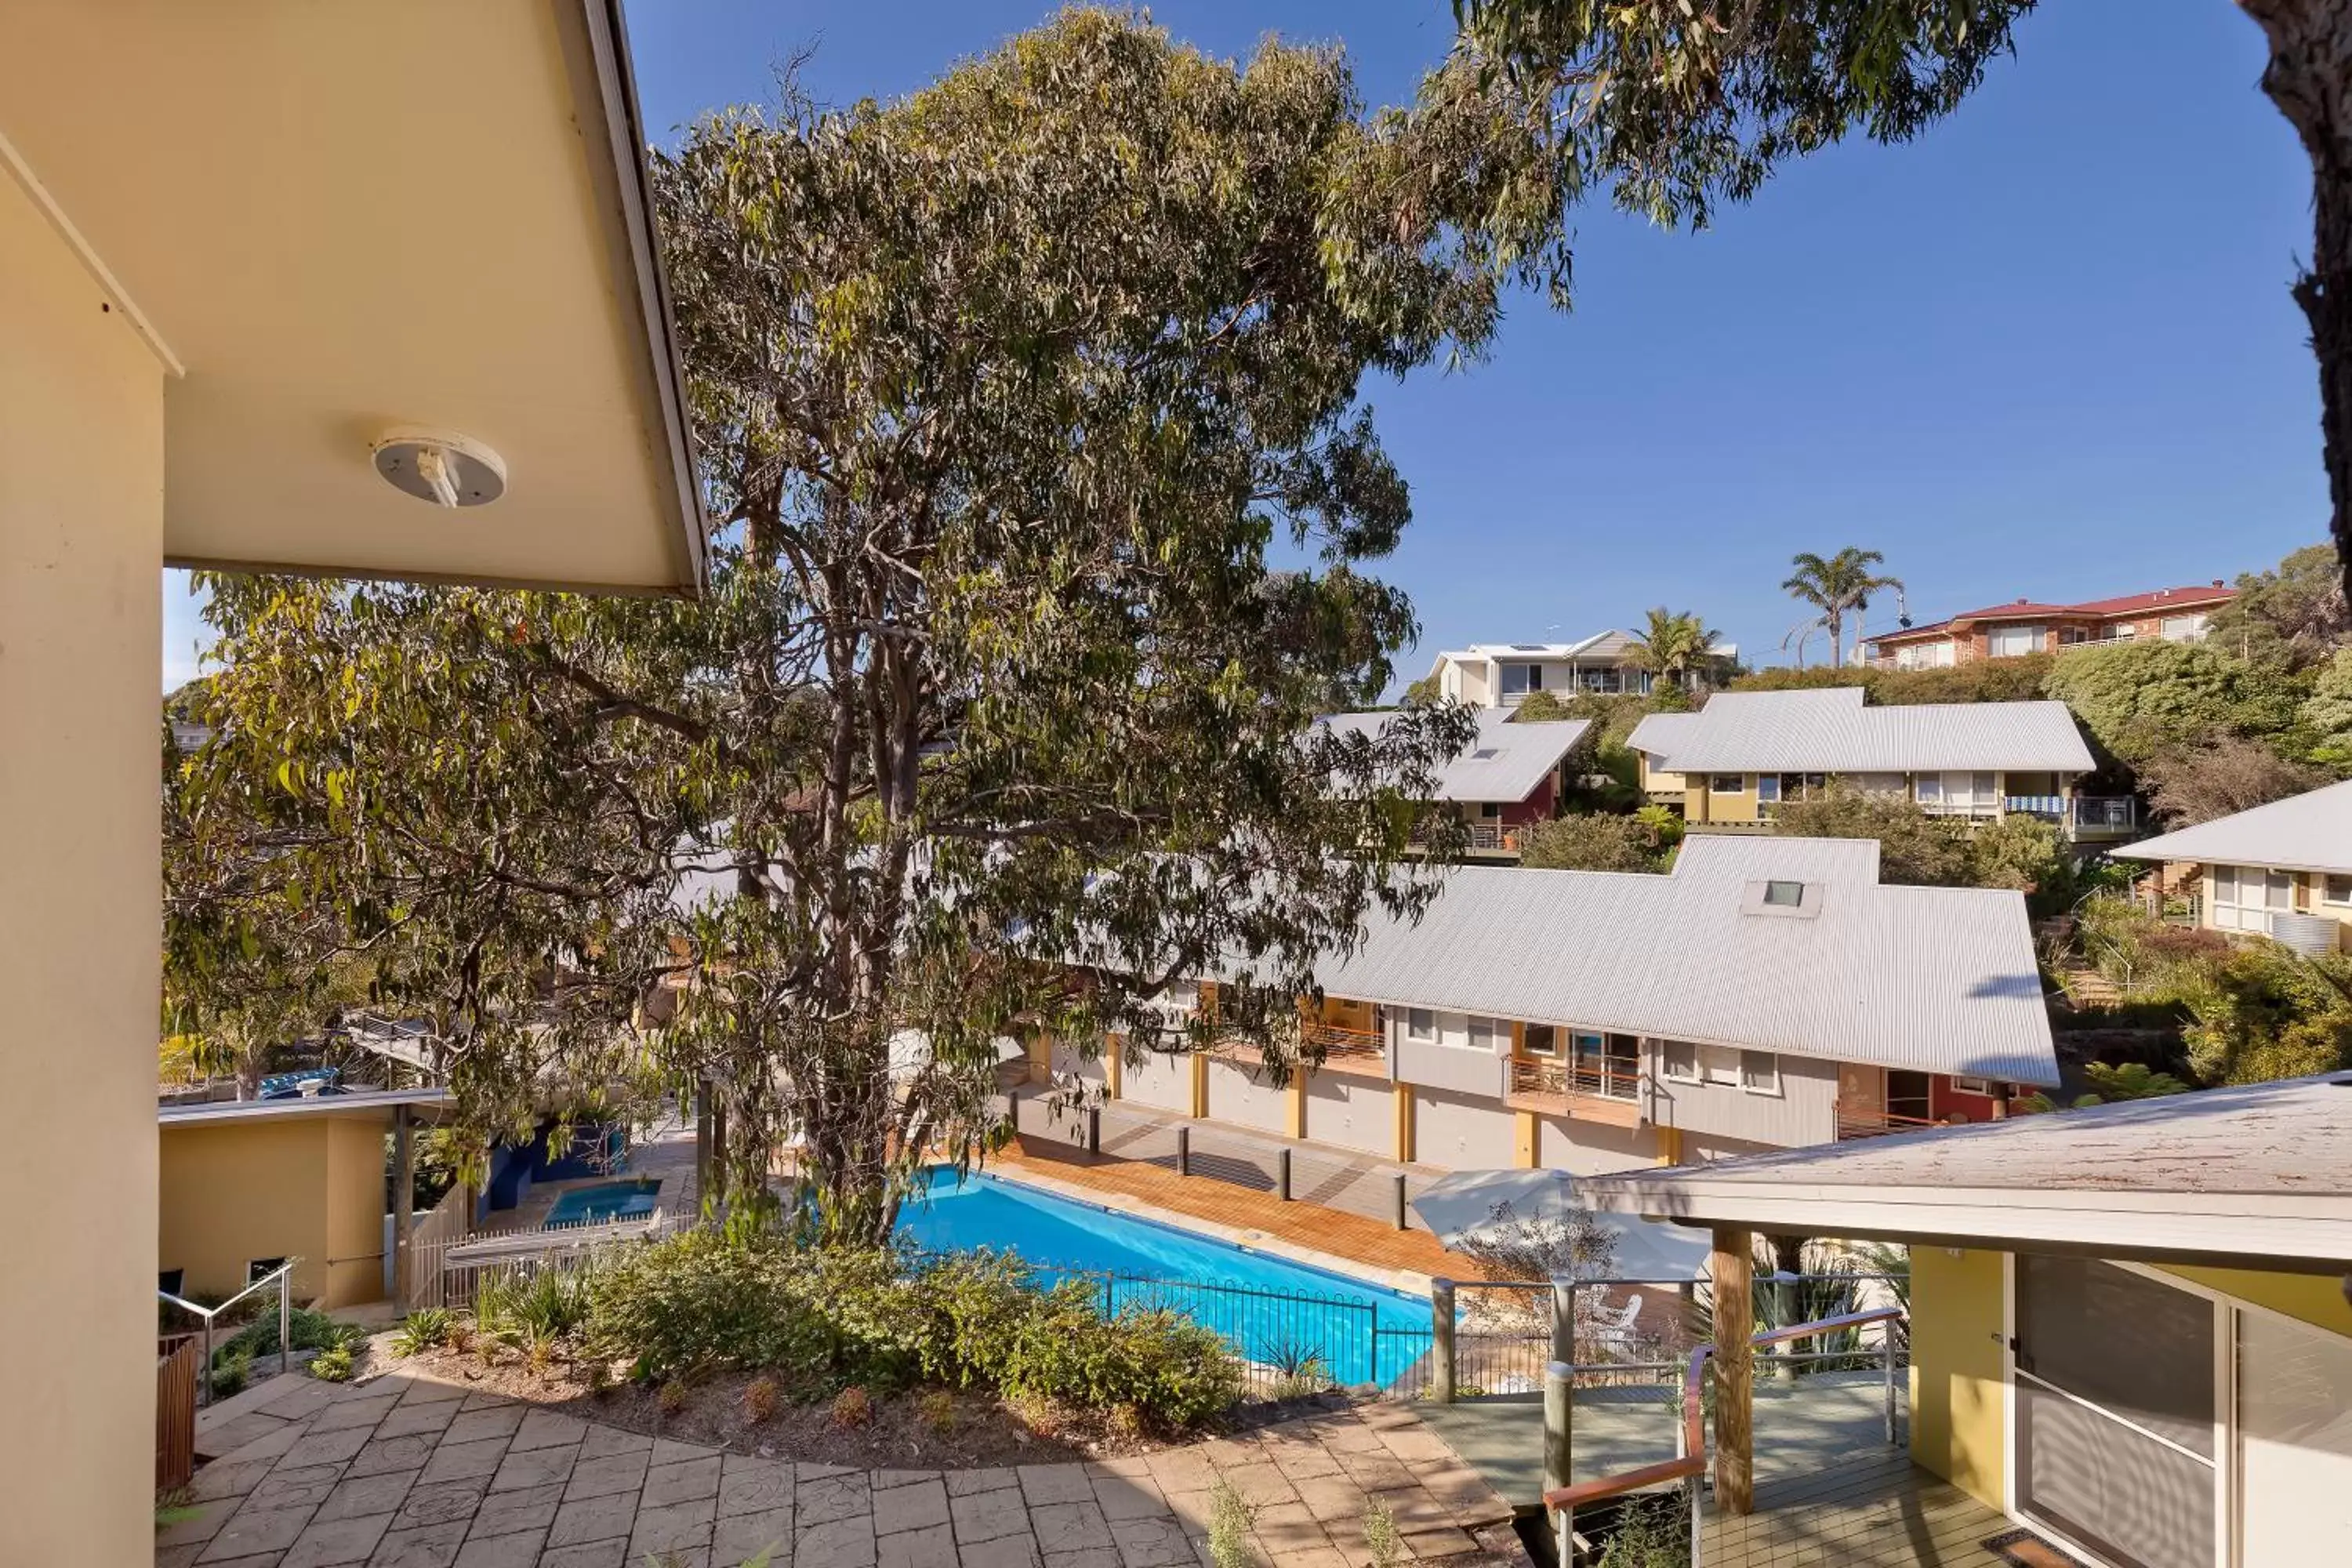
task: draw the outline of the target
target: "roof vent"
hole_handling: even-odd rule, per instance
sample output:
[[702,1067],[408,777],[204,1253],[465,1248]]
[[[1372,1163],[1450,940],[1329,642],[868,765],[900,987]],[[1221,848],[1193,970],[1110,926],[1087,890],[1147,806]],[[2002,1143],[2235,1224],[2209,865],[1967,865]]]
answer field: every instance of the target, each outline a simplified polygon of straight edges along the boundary
[[499,499],[506,489],[507,475],[504,460],[488,446],[460,434],[405,426],[389,431],[373,446],[373,464],[381,477],[403,492],[442,507],[454,508],[486,505]]

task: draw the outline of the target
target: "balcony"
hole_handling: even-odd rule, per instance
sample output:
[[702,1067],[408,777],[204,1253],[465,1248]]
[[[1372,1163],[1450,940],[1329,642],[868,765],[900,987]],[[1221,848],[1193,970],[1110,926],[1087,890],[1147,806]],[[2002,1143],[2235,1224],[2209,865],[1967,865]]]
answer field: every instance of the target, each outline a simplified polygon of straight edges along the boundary
[[1849,1141],[1933,1128],[1948,1124],[1932,1119],[1894,1113],[1878,1107],[1851,1106],[1841,1100],[1835,1104],[1836,1134],[1839,1141]]
[[2132,797],[2102,797],[2078,796],[2073,801],[2072,826],[2075,837],[2117,837],[2130,834],[2137,830],[2137,802]]
[[1639,1128],[1645,1121],[1640,1100],[1641,1073],[1635,1063],[1589,1061],[1576,1063],[1516,1057],[1508,1061],[1505,1100],[1512,1109],[1591,1121],[1628,1129]]
[[1379,1033],[1309,1020],[1302,1023],[1301,1044],[1307,1055],[1321,1053],[1318,1069],[1385,1079],[1390,1077],[1384,1043]]

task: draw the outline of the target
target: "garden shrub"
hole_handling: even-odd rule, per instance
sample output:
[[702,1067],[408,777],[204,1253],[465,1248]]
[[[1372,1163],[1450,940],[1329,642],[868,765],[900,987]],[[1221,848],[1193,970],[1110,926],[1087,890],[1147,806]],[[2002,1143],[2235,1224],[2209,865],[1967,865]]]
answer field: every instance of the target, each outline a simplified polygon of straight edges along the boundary
[[800,1248],[777,1237],[722,1237],[697,1231],[632,1250],[594,1272],[586,1336],[593,1352],[634,1358],[639,1377],[675,1377],[718,1366],[771,1369],[807,1383],[885,1390],[925,1383],[992,1388],[1016,1401],[1107,1409],[1130,1405],[1178,1427],[1196,1425],[1240,1398],[1242,1376],[1216,1335],[1173,1313],[1131,1308],[1106,1320],[1094,1289],[1083,1280],[1041,1286],[1018,1258],[982,1251],[924,1258],[899,1248]]

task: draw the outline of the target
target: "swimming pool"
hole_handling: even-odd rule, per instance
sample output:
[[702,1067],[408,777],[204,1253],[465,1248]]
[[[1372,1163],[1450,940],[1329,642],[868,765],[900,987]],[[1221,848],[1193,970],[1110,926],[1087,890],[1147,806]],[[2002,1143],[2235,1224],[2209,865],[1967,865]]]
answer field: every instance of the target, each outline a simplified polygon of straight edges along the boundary
[[656,1195],[661,1185],[660,1178],[643,1178],[600,1184],[562,1193],[541,1224],[544,1228],[650,1217],[656,1208]]
[[1009,1252],[1047,1268],[1100,1277],[1110,1306],[1166,1306],[1215,1331],[1244,1359],[1278,1365],[1312,1352],[1333,1380],[1343,1384],[1391,1383],[1429,1348],[1430,1302],[1417,1297],[981,1173],[959,1181],[951,1168],[932,1171],[927,1189],[901,1209],[897,1233],[929,1251],[987,1248]]

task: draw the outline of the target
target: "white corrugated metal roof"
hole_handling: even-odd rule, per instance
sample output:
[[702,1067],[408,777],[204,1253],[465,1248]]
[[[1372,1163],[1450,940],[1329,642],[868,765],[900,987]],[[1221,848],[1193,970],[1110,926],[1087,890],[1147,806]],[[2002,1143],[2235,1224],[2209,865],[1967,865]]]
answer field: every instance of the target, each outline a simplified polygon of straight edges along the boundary
[[1958,769],[2089,773],[2095,763],[2069,710],[2060,701],[2035,701],[1865,706],[1860,687],[1772,692],[1717,693],[1691,721],[1653,730],[1650,719],[1635,730],[1631,743],[1651,753],[1654,765],[1675,772],[1814,772],[1842,773]]
[[[1444,889],[1417,926],[1375,917],[1362,950],[1319,976],[1329,993],[1366,1000],[2041,1084],[2057,1082],[2049,1022],[2022,895],[2005,890],[1868,885],[1838,879],[1807,887],[1807,913],[1748,911],[1749,884],[1711,875],[1664,876],[1464,866],[1444,872]],[[1851,869],[1850,851],[1813,851]]]
[[2114,855],[2153,861],[2188,861],[2352,873],[2352,781],[2347,781],[2109,851]]
[[1879,840],[1818,837],[1788,837],[1746,834],[1694,834],[1685,838],[1677,852],[1671,874],[1684,880],[1709,879],[1741,883],[1775,879],[1794,879],[1807,882],[1878,884],[1881,849]]
[[[1526,800],[1581,739],[1591,721],[1580,720],[1541,722],[1514,721],[1508,710],[1486,710],[1477,714],[1478,734],[1472,747],[1439,771],[1433,800],[1456,803],[1517,803]],[[1332,714],[1319,721],[1332,729],[1377,735],[1392,716],[1386,712]]]
[[1664,758],[1688,737],[1703,715],[1696,712],[1658,712],[1643,716],[1629,734],[1627,744],[1632,748],[1650,754],[1654,769],[1667,769]]
[[2332,1273],[2352,1251],[2352,1077],[2341,1073],[2039,1114],[1722,1161],[1703,1166],[1632,1172],[1580,1180],[1579,1194],[1597,1209],[1818,1235],[1891,1237],[2003,1248],[2055,1245],[2096,1247],[2114,1256],[2204,1258],[2218,1262],[2291,1257],[2324,1261]]

